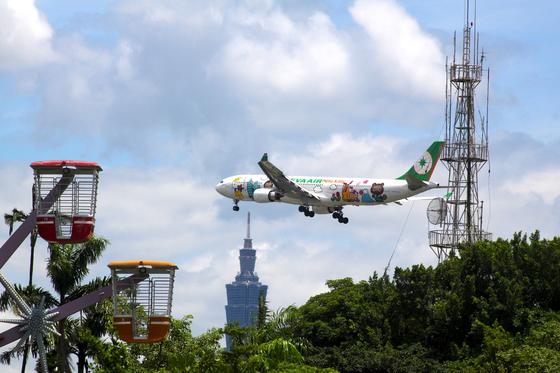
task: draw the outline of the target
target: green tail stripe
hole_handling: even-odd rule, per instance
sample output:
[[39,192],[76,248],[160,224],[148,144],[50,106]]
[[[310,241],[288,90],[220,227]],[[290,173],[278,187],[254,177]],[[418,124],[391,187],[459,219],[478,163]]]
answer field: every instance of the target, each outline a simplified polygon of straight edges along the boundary
[[[409,175],[426,182],[429,181],[437,164],[439,160],[440,155],[444,147],[445,141],[436,141],[426,150],[415,163],[406,173],[396,179],[402,180],[406,179],[407,175]],[[429,156],[425,154],[428,152]]]

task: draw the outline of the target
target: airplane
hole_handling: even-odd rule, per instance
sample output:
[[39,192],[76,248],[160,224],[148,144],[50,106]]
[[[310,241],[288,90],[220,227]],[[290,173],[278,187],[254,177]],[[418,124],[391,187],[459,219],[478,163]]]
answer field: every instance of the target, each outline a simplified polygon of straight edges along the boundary
[[347,224],[349,220],[343,213],[343,208],[348,205],[359,206],[386,205],[390,203],[396,203],[401,205],[403,201],[415,199],[430,199],[434,197],[412,197],[428,190],[439,187],[439,184],[429,181],[432,175],[444,147],[445,141],[435,141],[403,175],[394,179],[378,179],[370,177],[353,178],[341,177],[287,176],[268,160],[268,154],[264,154],[258,164],[265,175],[256,175],[252,174],[232,176],[222,180],[214,187],[219,194],[234,200],[233,211],[239,211],[238,202],[243,201],[248,201],[260,203],[276,203],[281,202],[298,205],[298,210],[308,217],[313,217],[317,214],[329,214],[340,223]]

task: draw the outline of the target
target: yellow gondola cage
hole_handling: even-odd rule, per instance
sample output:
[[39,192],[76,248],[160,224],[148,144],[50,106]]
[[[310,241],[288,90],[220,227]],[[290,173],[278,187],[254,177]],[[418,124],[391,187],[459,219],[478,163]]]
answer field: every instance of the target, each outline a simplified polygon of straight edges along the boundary
[[152,343],[164,340],[169,332],[171,313],[174,278],[175,272],[178,268],[174,263],[161,261],[139,260],[141,261],[114,261],[109,263],[112,277],[114,313],[114,326],[122,340],[129,343]]

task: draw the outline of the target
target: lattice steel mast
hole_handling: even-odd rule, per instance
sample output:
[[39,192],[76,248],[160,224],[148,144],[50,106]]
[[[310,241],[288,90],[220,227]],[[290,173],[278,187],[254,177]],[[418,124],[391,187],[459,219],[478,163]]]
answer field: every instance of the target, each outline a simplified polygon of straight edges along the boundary
[[[447,212],[441,223],[429,232],[429,245],[441,262],[460,244],[476,242],[482,240],[491,239],[491,234],[484,231],[482,226],[483,202],[479,200],[478,183],[478,174],[487,161],[488,157],[488,85],[489,71],[483,69],[484,52],[479,56],[479,42],[476,30],[476,7],[471,11],[470,1],[465,0],[465,23],[463,31],[462,49],[459,62],[456,58],[456,37],[454,37],[454,50],[452,64],[446,64],[446,144],[441,158],[448,170],[448,192],[452,193],[447,202]],[[486,107],[483,114],[475,105],[476,91],[483,78],[483,72],[486,72]],[[474,20],[469,19],[472,11]]]

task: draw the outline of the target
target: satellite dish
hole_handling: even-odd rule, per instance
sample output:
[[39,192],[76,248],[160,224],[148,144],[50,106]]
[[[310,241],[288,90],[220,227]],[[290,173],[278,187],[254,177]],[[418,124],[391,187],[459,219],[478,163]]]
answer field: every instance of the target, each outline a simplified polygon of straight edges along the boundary
[[444,219],[447,213],[447,205],[446,201],[442,198],[434,198],[429,204],[427,210],[427,217],[429,222],[434,225],[439,225]]

